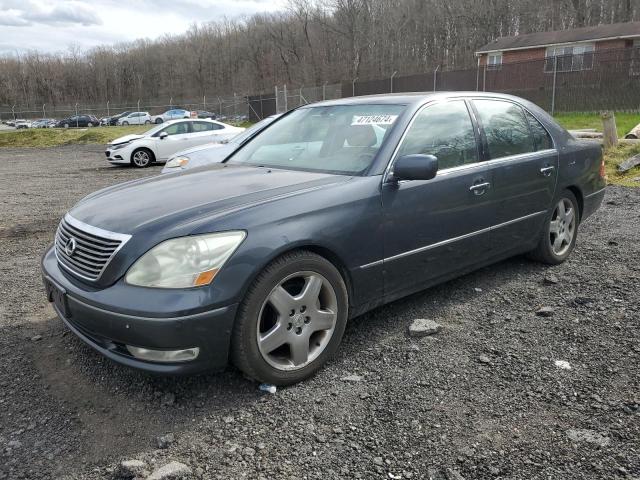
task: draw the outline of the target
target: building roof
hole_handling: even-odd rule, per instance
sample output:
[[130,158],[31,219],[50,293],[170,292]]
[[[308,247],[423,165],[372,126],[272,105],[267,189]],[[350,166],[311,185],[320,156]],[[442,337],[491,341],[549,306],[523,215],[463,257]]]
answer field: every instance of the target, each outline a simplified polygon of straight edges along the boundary
[[623,38],[640,37],[640,22],[629,22],[625,23],[610,24],[557,31],[545,32],[539,32],[507,37],[501,37],[480,48],[476,54],[498,51],[525,49],[560,44],[598,40]]

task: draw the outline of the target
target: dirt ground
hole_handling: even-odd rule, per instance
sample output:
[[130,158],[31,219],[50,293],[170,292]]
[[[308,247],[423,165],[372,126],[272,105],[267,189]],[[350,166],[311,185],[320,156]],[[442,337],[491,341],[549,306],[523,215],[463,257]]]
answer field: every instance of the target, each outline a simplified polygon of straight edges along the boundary
[[[0,479],[121,479],[120,461],[141,459],[149,472],[174,460],[190,467],[190,478],[286,478],[331,479],[335,478],[530,479],[640,479],[640,189],[610,187],[603,208],[581,227],[577,248],[568,262],[552,269],[518,257],[385,306],[350,322],[338,356],[311,380],[269,395],[235,371],[187,378],[158,378],[120,367],[94,353],[64,327],[45,300],[38,263],[63,213],[84,195],[104,186],[160,172],[157,166],[142,170],[109,166],[98,146],[0,150],[0,190],[2,197],[0,233]],[[444,327],[437,335],[418,339],[407,336],[407,328],[415,318],[434,319]],[[535,315],[542,306],[552,307],[550,316]]]

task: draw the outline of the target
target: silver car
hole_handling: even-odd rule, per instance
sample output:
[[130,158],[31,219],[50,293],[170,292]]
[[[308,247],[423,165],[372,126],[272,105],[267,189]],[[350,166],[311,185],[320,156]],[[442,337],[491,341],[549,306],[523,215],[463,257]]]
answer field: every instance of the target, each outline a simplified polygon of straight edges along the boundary
[[169,158],[161,172],[166,173],[178,172],[197,167],[221,162],[238,149],[241,145],[261,131],[275,120],[281,116],[281,114],[277,114],[265,118],[231,139],[218,143],[211,143],[204,145],[181,151]]

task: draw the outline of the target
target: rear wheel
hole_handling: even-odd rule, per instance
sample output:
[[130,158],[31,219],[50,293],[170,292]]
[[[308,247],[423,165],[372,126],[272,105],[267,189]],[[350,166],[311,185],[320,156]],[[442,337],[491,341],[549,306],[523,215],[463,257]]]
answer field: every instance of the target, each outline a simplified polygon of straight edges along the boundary
[[568,190],[565,190],[555,199],[553,209],[546,219],[542,234],[536,249],[531,252],[531,257],[536,260],[549,264],[558,264],[564,262],[574,249],[577,238],[580,218],[580,214],[577,200],[572,192]]
[[163,121],[161,118],[157,118],[155,121],[156,124],[160,124],[164,122]]
[[132,153],[131,160],[132,165],[138,168],[144,168],[149,166],[153,162],[154,158],[153,153],[149,150],[145,148],[141,148],[136,150]]
[[262,382],[278,385],[287,385],[296,383],[314,374],[337,351],[347,322],[348,298],[346,286],[339,272],[329,261],[314,253],[299,251],[284,255],[267,266],[250,287],[239,309],[232,337],[232,358],[235,365],[250,377]]
[[66,122],[63,126],[63,128],[67,129],[68,127],[69,129],[69,124],[67,123]]

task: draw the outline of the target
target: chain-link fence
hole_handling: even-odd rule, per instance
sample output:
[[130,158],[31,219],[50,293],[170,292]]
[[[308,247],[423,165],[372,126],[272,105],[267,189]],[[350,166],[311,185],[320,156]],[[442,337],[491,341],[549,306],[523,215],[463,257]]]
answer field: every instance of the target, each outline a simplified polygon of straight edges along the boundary
[[291,109],[304,105],[320,101],[333,99],[342,98],[342,85],[338,83],[330,85],[326,83],[321,86],[303,87],[292,87],[285,85],[279,86],[275,86],[273,92],[248,97],[249,101],[249,116],[251,121],[257,121],[268,116],[278,113],[283,113]]
[[210,113],[222,121],[242,122],[249,120],[249,105],[247,96],[234,95],[222,97],[218,96],[204,96],[200,99],[189,99],[173,98],[150,100],[139,100],[135,102],[119,103],[113,103],[106,101],[100,104],[86,104],[78,103],[71,105],[0,105],[0,121],[23,119],[29,120],[44,118],[63,119],[78,115],[91,115],[100,118],[107,117],[125,112],[147,112],[152,115],[156,115],[172,109],[181,108],[191,111]]
[[640,110],[640,47],[616,50],[606,50],[574,55],[551,57],[543,59],[498,65],[479,65],[474,69],[444,71],[440,70],[408,76],[394,76],[384,79],[344,82],[342,88],[344,96],[353,96],[394,92],[427,91],[488,91],[508,93],[529,99],[550,112],[595,111],[606,109],[619,110]]
[[640,110],[640,48],[627,48],[618,50],[608,50],[499,65],[479,65],[475,68],[463,70],[447,70],[438,68],[430,72],[403,76],[396,73],[387,78],[362,81],[357,79],[340,83],[315,86],[274,86],[271,91],[256,95],[204,96],[200,99],[186,99],[174,98],[111,104],[107,101],[99,105],[36,105],[22,106],[0,105],[0,120],[16,119],[53,118],[60,119],[79,114],[93,115],[99,118],[127,111],[147,111],[153,115],[177,107],[214,113],[221,120],[240,122],[247,120],[254,122],[271,115],[314,102],[345,97],[394,92],[427,91],[489,91],[509,93],[531,100],[550,112],[614,110]]

